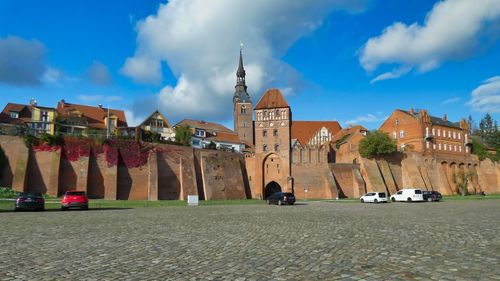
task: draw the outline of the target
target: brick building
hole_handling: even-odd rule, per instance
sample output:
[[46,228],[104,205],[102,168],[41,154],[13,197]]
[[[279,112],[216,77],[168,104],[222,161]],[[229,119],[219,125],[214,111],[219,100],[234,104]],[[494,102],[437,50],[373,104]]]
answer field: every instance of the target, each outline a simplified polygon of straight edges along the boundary
[[[234,129],[238,136],[253,148],[252,153],[246,153],[246,170],[253,198],[265,198],[277,191],[301,193],[305,189],[317,190],[317,197],[336,197],[330,194],[325,194],[324,190],[328,189],[329,182],[322,176],[308,178],[303,175],[317,173],[328,174],[329,150],[329,143],[333,137],[341,128],[337,121],[293,121],[291,108],[279,89],[269,89],[265,92],[252,110],[252,103],[245,84],[245,73],[242,54],[240,49],[239,65],[236,73],[237,79],[233,98],[234,110]],[[297,181],[293,178],[297,174]]]
[[431,155],[437,157],[466,157],[470,152],[471,140],[469,134],[469,126],[465,119],[458,122],[450,122],[445,115],[441,118],[429,115],[426,110],[416,111],[412,109],[408,111],[398,109],[394,111],[386,121],[380,126],[380,130],[387,133],[390,137],[396,141],[399,151],[412,151],[421,153],[425,155]]

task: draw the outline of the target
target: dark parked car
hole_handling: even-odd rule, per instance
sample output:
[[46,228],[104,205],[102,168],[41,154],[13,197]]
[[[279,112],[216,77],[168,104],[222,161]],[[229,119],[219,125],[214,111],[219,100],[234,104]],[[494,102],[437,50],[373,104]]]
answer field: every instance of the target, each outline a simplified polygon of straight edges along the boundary
[[292,205],[294,204],[296,200],[293,194],[291,193],[277,192],[268,197],[267,200],[266,200],[268,204],[274,204],[281,205],[285,204]]
[[24,192],[19,194],[16,200],[15,207],[15,211],[24,210],[32,210],[43,211],[45,208],[45,200],[42,195],[41,193],[32,193]]
[[438,201],[442,200],[442,194],[436,191],[423,191],[423,197],[424,201],[426,201],[430,202],[434,201],[438,202]]
[[66,192],[65,192],[61,200],[61,208],[63,211],[68,209],[71,208],[80,208],[86,210],[88,209],[88,198],[86,195],[85,191],[68,191]]

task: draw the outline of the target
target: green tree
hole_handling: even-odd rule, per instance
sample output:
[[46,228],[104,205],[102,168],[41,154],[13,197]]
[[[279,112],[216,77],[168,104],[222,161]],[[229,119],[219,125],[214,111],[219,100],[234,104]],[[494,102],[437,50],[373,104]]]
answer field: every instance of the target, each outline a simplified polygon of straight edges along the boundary
[[454,172],[452,175],[452,180],[453,180],[462,196],[468,195],[468,189],[467,189],[469,181],[471,181],[474,175],[473,171],[469,171],[459,170],[458,172]]
[[376,131],[369,132],[365,138],[360,141],[359,146],[359,152],[362,157],[368,158],[372,158],[385,155],[392,153],[396,150],[396,143],[390,138],[388,134],[378,130],[374,130]]
[[478,129],[476,124],[471,115],[469,115],[467,122],[469,126],[469,135],[472,136],[477,134]]
[[215,142],[211,141],[208,145],[207,148],[209,149],[213,149],[213,150],[217,149],[217,146]]
[[175,128],[175,141],[180,144],[186,146],[191,146],[192,135],[192,131],[190,126],[188,125],[181,125]]

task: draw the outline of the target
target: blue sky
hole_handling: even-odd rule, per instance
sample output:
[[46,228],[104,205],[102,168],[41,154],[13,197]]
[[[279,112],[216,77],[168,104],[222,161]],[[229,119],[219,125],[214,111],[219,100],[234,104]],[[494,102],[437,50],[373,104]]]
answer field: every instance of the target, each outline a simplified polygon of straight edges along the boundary
[[430,1],[419,0],[349,1],[243,1],[221,0],[131,1],[74,1],[52,0],[43,1],[3,0],[0,4],[0,106],[8,102],[27,103],[33,96],[41,105],[54,106],[61,98],[69,102],[96,105],[100,103],[126,110],[129,122],[135,124],[158,107],[173,124],[183,118],[205,119],[232,125],[232,98],[240,42],[244,43],[244,57],[250,94],[255,104],[267,87],[279,87],[286,94],[296,120],[339,120],[342,126],[359,123],[375,129],[395,109],[424,108],[437,117],[447,114],[449,120],[458,120],[471,114],[478,121],[487,111],[499,120],[500,106],[500,2],[493,0],[462,0]]

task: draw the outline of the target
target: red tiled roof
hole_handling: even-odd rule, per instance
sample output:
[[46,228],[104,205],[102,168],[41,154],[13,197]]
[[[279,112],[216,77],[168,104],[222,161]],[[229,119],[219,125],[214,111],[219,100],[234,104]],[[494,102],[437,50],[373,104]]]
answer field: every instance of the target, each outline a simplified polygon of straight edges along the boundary
[[206,140],[212,140],[220,142],[224,142],[240,144],[245,144],[244,142],[240,140],[237,134],[233,133],[222,132],[218,132],[215,136],[206,138]]
[[333,137],[332,140],[334,142],[341,139],[345,136],[349,134],[352,134],[356,132],[364,131],[368,131],[369,130],[360,125],[356,125],[346,128],[345,128],[336,133]]
[[255,108],[256,110],[260,109],[277,108],[284,108],[289,107],[289,106],[279,89],[268,89],[260,99]]
[[[63,117],[68,116],[68,113],[74,110],[80,111],[87,120],[89,127],[102,129],[106,128],[104,121],[108,114],[108,108],[104,107],[98,107],[83,105],[69,103],[63,102],[59,102],[57,108],[58,113]],[[118,127],[127,127],[126,117],[123,110],[109,109],[109,114],[118,117]]]
[[306,145],[312,137],[316,135],[321,128],[324,127],[332,134],[332,136],[342,129],[337,121],[293,121],[291,125],[291,139],[297,139],[302,146]]
[[[26,122],[31,121],[31,112],[30,107],[31,106],[27,105],[12,103],[8,103],[3,110],[0,115],[0,122],[3,123],[18,124]],[[17,112],[19,113],[19,117],[20,118],[16,119],[10,117],[10,113],[12,111]]]
[[231,133],[235,133],[233,131],[226,127],[220,124],[211,122],[193,120],[189,119],[184,119],[175,125],[176,127],[180,125],[188,125],[192,128],[196,128],[203,129],[210,131]]

